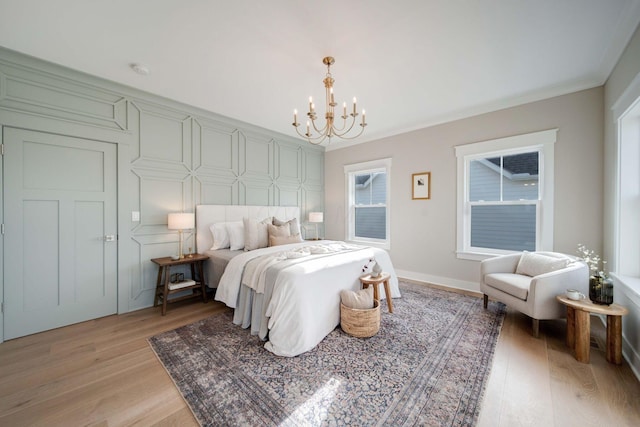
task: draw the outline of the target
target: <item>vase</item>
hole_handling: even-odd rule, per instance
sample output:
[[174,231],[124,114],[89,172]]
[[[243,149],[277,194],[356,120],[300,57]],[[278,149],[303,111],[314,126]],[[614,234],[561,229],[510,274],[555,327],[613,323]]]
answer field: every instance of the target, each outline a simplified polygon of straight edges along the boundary
[[382,271],[381,267],[380,266],[376,261],[373,267],[370,274],[372,278],[375,278],[379,277]]
[[609,305],[613,303],[613,281],[609,278],[605,278],[597,276],[591,276],[589,283],[589,297],[592,302],[596,304],[605,305]]

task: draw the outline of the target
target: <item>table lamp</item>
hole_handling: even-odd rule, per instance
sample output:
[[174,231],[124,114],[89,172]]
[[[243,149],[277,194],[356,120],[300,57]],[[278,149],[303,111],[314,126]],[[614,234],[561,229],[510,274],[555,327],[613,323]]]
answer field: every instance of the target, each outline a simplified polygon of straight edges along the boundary
[[195,225],[195,215],[192,213],[169,213],[168,216],[168,229],[173,230],[178,230],[179,234],[179,250],[177,259],[184,259],[183,248],[183,230],[193,229]]
[[318,223],[322,223],[323,221],[323,212],[310,212],[309,215],[308,221],[315,224],[315,240],[319,240],[318,233]]

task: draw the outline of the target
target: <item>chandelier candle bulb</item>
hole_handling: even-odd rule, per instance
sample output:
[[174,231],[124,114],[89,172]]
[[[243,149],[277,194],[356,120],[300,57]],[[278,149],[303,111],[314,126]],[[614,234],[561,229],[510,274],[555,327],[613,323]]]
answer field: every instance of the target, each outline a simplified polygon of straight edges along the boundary
[[356,98],[355,96],[353,99],[353,112],[354,118],[357,114],[357,110],[356,105],[357,105]]
[[296,126],[298,125],[297,120],[297,109],[294,109],[294,120],[293,125]]
[[346,119],[347,117],[347,111],[346,102],[343,102],[343,118]]
[[365,126],[366,125],[365,120],[365,116],[366,114],[364,108],[362,111],[362,126]]

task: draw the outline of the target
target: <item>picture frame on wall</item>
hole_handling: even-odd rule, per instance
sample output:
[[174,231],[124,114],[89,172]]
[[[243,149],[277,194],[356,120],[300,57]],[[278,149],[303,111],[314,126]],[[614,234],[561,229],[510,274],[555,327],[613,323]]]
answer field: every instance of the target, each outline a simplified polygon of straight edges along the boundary
[[421,172],[412,174],[412,200],[426,200],[430,199],[431,176],[431,172]]

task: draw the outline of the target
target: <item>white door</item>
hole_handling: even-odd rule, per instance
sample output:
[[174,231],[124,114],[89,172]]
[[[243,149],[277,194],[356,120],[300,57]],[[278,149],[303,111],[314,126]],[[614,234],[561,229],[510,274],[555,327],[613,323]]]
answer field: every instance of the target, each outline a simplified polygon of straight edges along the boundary
[[3,128],[3,136],[5,148],[3,159],[4,187],[4,338],[9,339],[116,313],[117,309],[117,261],[116,148],[115,144],[10,128]]

